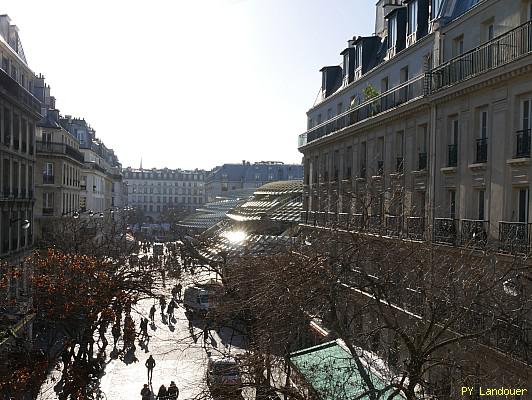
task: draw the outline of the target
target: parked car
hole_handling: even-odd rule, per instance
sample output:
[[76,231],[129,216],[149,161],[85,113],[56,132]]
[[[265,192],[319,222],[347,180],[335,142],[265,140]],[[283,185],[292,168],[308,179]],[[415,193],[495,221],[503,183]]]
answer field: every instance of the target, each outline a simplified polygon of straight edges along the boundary
[[207,384],[212,392],[216,393],[233,394],[240,393],[242,386],[241,376],[237,360],[233,357],[218,355],[220,356],[209,354],[208,358],[207,373]]
[[185,288],[183,300],[184,306],[189,311],[205,314],[210,310],[212,310],[216,308],[220,300],[220,298],[223,293],[223,286],[219,283],[209,283],[207,284],[196,284]]

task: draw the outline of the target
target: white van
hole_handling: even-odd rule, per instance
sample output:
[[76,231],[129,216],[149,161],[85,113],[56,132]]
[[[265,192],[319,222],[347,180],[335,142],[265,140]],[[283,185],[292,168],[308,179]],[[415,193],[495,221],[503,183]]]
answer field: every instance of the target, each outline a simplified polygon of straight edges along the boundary
[[187,310],[204,314],[208,311],[216,308],[223,293],[223,286],[219,283],[210,283],[206,284],[196,284],[185,288],[183,300],[184,305]]

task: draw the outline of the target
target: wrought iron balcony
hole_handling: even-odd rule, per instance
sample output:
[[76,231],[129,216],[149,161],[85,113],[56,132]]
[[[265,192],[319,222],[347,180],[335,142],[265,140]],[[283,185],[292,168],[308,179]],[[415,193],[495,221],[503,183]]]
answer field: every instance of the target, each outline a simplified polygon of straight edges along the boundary
[[460,55],[437,67],[431,71],[432,78],[430,84],[432,92],[437,91],[453,85],[493,69],[507,64],[532,52],[532,20],[493,39],[486,43],[470,51]]
[[499,224],[499,240],[500,250],[515,254],[528,254],[530,247],[530,240],[531,226],[532,224],[524,222],[507,222],[501,221]]
[[439,243],[453,245],[457,243],[458,232],[457,225],[458,220],[450,218],[435,218],[433,230],[434,230],[434,242]]
[[482,220],[476,220],[462,219],[460,222],[461,226],[460,233],[460,241],[463,246],[472,247],[485,247],[487,243],[488,236],[489,230],[489,222]]
[[531,141],[531,134],[530,129],[526,129],[528,130],[523,130],[517,131],[516,140],[516,149],[515,158],[523,158],[530,157]]
[[407,238],[414,240],[423,240],[424,238],[425,226],[424,217],[407,217]]
[[4,88],[4,93],[20,104],[25,106],[35,113],[40,115],[41,109],[41,104],[38,99],[34,96],[17,82],[17,81],[7,74],[4,70],[0,69],[0,85]]
[[418,153],[418,170],[421,171],[426,169],[427,167],[427,153],[425,152],[422,152]]
[[410,101],[423,97],[425,93],[425,75],[421,75],[368,100],[359,105],[353,107],[341,114],[317,126],[310,129],[299,136],[298,145],[302,147],[316,140],[345,128],[351,126],[389,110]]
[[398,216],[386,215],[385,218],[385,224],[386,234],[387,236],[398,237],[401,235],[402,231],[402,217]]
[[41,153],[46,154],[46,153],[53,154],[63,154],[69,156],[82,164],[84,161],[84,157],[82,153],[76,149],[68,145],[62,143],[48,142],[36,141],[36,149],[37,153]]
[[450,167],[455,167],[457,166],[458,148],[457,144],[452,144],[448,146],[448,162],[447,166]]
[[481,138],[476,140],[476,163],[483,163],[487,162],[487,155],[488,145],[487,138]]
[[367,224],[367,228],[369,232],[376,234],[381,234],[382,232],[383,225],[382,224],[382,216],[380,215],[370,215],[372,216],[368,216]]

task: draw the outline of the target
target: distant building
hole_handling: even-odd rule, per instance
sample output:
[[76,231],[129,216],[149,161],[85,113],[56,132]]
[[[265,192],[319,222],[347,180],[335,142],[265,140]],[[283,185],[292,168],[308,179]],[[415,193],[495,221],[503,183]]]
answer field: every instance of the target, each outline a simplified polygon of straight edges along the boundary
[[208,201],[214,201],[218,198],[231,197],[237,194],[248,195],[252,195],[255,189],[269,182],[288,180],[303,180],[303,165],[299,164],[285,164],[281,162],[265,161],[267,162],[257,162],[252,164],[248,161],[244,161],[240,164],[224,164],[213,169],[208,175],[206,180],[207,194]]
[[172,209],[190,213],[205,203],[205,171],[201,170],[195,170],[147,169],[135,169],[128,167],[123,171],[128,190],[128,205],[142,211],[149,221],[158,221],[165,210]]

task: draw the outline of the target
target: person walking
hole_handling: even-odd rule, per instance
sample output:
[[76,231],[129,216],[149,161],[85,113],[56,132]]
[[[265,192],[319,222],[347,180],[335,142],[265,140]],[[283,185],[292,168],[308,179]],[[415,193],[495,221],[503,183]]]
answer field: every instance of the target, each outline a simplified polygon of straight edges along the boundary
[[163,294],[160,298],[159,301],[161,309],[161,314],[164,314],[164,311],[166,307],[166,300]]
[[170,302],[169,302],[167,311],[169,316],[169,319],[173,319],[174,315],[174,310],[177,306],[173,298]]
[[148,374],[148,382],[151,383],[152,381],[154,367],[156,366],[156,363],[152,355],[150,355],[145,364],[146,368],[147,366]]
[[203,332],[203,344],[205,349],[207,347],[207,343],[209,336],[209,331],[206,327]]
[[149,317],[150,315],[150,319],[153,323],[154,321],[155,314],[156,312],[156,308],[155,304],[153,304],[150,310]]
[[180,281],[176,286],[177,291],[177,295],[178,301],[181,301],[182,297],[182,285]]
[[143,388],[140,393],[142,397],[142,400],[151,400],[151,391],[148,386],[147,384],[144,384]]
[[114,342],[114,347],[116,350],[116,346],[121,334],[120,324],[115,323],[112,328],[112,334]]
[[170,386],[169,386],[167,391],[168,399],[171,400],[177,400],[179,394],[179,390],[176,385],[174,381],[171,381]]
[[160,386],[156,399],[157,400],[166,400],[168,399],[168,395],[166,387],[165,388],[164,384]]

